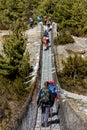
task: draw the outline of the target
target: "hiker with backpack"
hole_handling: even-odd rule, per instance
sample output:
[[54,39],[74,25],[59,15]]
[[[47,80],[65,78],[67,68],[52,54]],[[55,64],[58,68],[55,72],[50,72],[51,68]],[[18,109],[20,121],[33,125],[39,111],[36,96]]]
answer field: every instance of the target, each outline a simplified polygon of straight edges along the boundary
[[38,23],[41,22],[42,22],[43,18],[43,16],[41,15],[39,16],[38,16],[37,20],[38,18]]
[[48,119],[50,106],[53,106],[51,105],[52,101],[52,92],[49,90],[48,85],[49,87],[49,83],[47,80],[44,84],[45,87],[41,89],[41,90],[38,97],[37,104],[38,108],[40,105],[41,109],[41,126],[43,127],[47,127],[48,125]]
[[47,50],[49,49],[49,41],[50,43],[49,38],[48,36],[44,36],[43,38],[42,36],[42,43],[45,44],[46,48],[44,49]]
[[46,25],[47,20],[47,16],[45,15],[44,14],[43,19],[44,25]]
[[29,18],[29,23],[31,28],[33,28],[34,20],[33,18]]
[[53,112],[52,108],[54,104],[56,98],[56,101],[58,101],[58,97],[59,99],[56,88],[54,84],[54,80],[50,80],[49,83],[49,87],[48,85],[49,90],[51,90],[53,98],[51,99],[53,99],[51,105],[50,109],[50,113],[49,116],[52,116],[52,110]]
[[51,22],[51,21],[49,18],[47,21],[47,29],[49,33],[52,29]]
[[46,29],[43,34],[42,41],[42,43],[44,43],[46,47],[46,49],[44,50],[48,50],[49,46],[49,41],[50,43],[49,38],[48,31]]

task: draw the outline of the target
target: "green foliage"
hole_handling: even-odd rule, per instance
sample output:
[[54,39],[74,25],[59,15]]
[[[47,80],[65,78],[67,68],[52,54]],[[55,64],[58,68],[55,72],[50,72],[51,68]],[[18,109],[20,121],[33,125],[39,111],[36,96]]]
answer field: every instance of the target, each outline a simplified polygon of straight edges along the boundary
[[8,101],[5,101],[4,105],[4,109],[8,109],[9,108],[9,104]]
[[[0,76],[0,91],[1,89],[0,94],[0,100],[1,98],[3,103],[6,99],[7,101],[12,100],[17,100],[22,99],[28,95],[29,93],[29,91],[25,88],[27,88],[25,84],[24,86],[24,79],[20,77],[16,77],[14,81],[12,81],[6,78]],[[0,103],[1,105],[1,100]]]
[[15,21],[21,17],[22,17],[25,9],[25,5],[23,0],[22,1],[18,0],[6,0],[2,1],[2,0],[0,2],[0,8],[1,6],[0,11],[0,28],[2,29],[6,29],[10,28],[10,26],[13,22],[14,21]]
[[58,25],[58,29],[61,30],[65,28],[67,28],[71,33],[71,34],[79,36],[83,36],[86,35],[87,31],[86,33],[87,21],[86,23],[87,19],[87,2],[86,0],[80,1],[82,0],[53,0],[55,1],[49,0],[45,0],[41,2],[40,3],[37,9],[36,14],[37,15],[47,15],[48,17],[52,17],[54,20]]
[[80,1],[82,0],[61,0],[53,0],[55,1],[49,0],[43,0],[45,1],[39,0],[41,1],[35,0],[1,0],[0,3],[0,29],[8,29],[13,27],[14,25],[15,27],[14,21],[17,21],[18,19],[22,19],[22,20],[27,26],[28,22],[28,18],[30,17],[34,17],[32,18],[37,19],[37,16],[40,15],[47,15],[49,19],[50,18],[51,18],[55,20],[55,22],[57,22],[59,30],[66,28],[69,30],[70,30],[71,34],[79,36],[83,36],[86,35],[87,31],[87,2],[86,0]]
[[57,45],[63,45],[69,43],[73,43],[74,41],[74,40],[70,34],[67,34],[63,32],[62,35],[60,32],[60,35],[55,38],[54,39],[54,44]]
[[[79,32],[81,32],[81,28],[82,30],[84,26],[85,27],[87,16],[86,11],[87,13],[87,9],[86,6],[87,2],[84,0],[83,1],[79,0],[73,0],[75,1],[71,0],[66,1],[68,0],[61,0],[63,1],[59,1],[59,3],[58,3],[56,8],[54,9],[56,10],[55,13],[56,20],[58,23],[60,29],[67,28],[70,30],[73,28],[72,34],[73,34],[75,35],[77,31],[77,35],[83,35]],[[84,32],[83,33],[84,35]]]
[[[9,94],[11,94],[11,92],[12,88],[10,87],[11,81],[7,80],[7,79],[0,75],[0,88],[1,92],[0,90],[0,96],[6,95],[4,96],[9,98]],[[13,94],[13,93],[12,92],[12,94]]]
[[15,94],[14,93],[13,99],[15,96],[16,99],[20,99],[27,95],[28,94],[28,90],[27,92],[26,87],[23,82],[23,79],[22,79],[18,77],[16,77],[16,78],[12,84],[13,89]]
[[83,57],[79,57],[76,55],[73,57],[70,56],[67,60],[67,62],[63,61],[64,69],[63,70],[64,74],[68,76],[68,77],[77,78],[75,77],[79,78],[81,77],[82,78],[83,78],[87,76],[87,61],[82,58]]
[[39,4],[41,0],[37,1],[39,0],[31,0],[33,1],[29,0],[26,0],[26,4],[25,15],[28,17],[26,18],[32,17],[30,16],[37,17],[35,16],[37,11],[39,11],[37,9]]
[[66,90],[71,92],[80,94],[87,95],[87,78],[85,79],[86,81],[85,83],[84,80],[80,78],[81,79],[73,79],[64,75],[61,75],[61,73],[59,74],[58,72],[58,78],[62,88]]
[[27,51],[23,56],[22,60],[20,65],[19,72],[22,78],[23,77],[24,77],[28,75],[29,73],[30,64],[29,61],[30,61],[29,57],[29,53]]
[[15,76],[22,76],[20,77],[26,76],[27,72],[28,74],[27,70],[28,70],[30,66],[29,65],[29,55],[25,54],[24,56],[24,54],[26,47],[26,39],[24,39],[20,28],[18,25],[17,28],[13,30],[13,32],[8,38],[7,37],[3,43],[3,49],[4,55],[0,55],[0,75],[4,75],[3,76],[13,80],[17,77]]
[[[18,104],[18,102],[22,105],[31,90],[31,87],[27,86],[30,84],[26,85],[24,84],[25,78],[28,74],[29,77],[29,70],[30,66],[29,59],[29,53],[25,52],[27,39],[24,36],[24,31],[28,22],[28,18],[31,17],[33,17],[33,9],[35,9],[36,8],[38,3],[40,3],[36,0],[0,0],[0,30],[3,29],[9,29],[10,31],[10,35],[4,37],[3,46],[3,51],[2,55],[0,52],[0,111],[4,111],[1,116],[4,123],[2,124],[6,124],[5,123],[4,121],[6,117],[6,123],[10,122],[9,121],[10,114],[12,119],[12,115],[13,116],[11,112],[14,112],[16,105],[14,107],[10,106],[9,101],[15,102],[14,101],[15,99]],[[14,110],[11,110],[12,109]]]
[[39,3],[39,4],[36,11],[36,16],[40,15],[44,16],[42,15],[47,15],[49,17],[47,18],[53,17],[55,11],[54,7],[56,6],[57,2],[57,0],[51,1],[53,0],[45,0],[40,2]]
[[80,93],[86,94],[87,92],[87,86],[86,88],[87,82],[87,60],[82,59],[84,58],[79,57],[76,55],[73,57],[69,56],[71,57],[67,58],[67,61],[63,61],[63,65],[64,67],[62,72],[58,73],[59,80],[62,87],[63,88],[69,91]]
[[36,8],[37,7],[39,2],[37,1],[39,0],[31,0],[33,1],[29,0],[0,0],[0,29],[8,29],[13,27],[13,24],[15,27],[14,22],[17,21],[19,19],[21,19],[27,26],[26,21],[28,21],[28,18],[33,16],[34,13],[33,12],[34,8],[35,10]]

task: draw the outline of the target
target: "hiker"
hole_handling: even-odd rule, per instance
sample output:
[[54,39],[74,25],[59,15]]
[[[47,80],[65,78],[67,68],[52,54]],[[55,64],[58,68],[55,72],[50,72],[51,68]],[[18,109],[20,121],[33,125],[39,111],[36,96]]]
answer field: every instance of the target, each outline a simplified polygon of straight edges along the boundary
[[47,29],[45,29],[43,35],[44,36],[49,36]]
[[51,19],[47,20],[47,24],[48,32],[50,32],[52,30],[51,25],[51,21],[49,20]]
[[49,90],[48,85],[49,87],[49,83],[47,80],[44,84],[45,87],[41,89],[41,90],[38,97],[37,104],[38,107],[41,106],[41,126],[43,127],[47,127],[48,126],[48,122],[49,110],[51,105],[52,97],[52,92]]
[[42,37],[42,43],[44,43],[46,47],[47,48],[44,50],[48,50],[49,44],[50,40],[49,42],[49,37],[48,32],[49,31],[45,30]]
[[43,16],[41,15],[39,16],[38,16],[37,20],[38,18],[38,23],[41,22],[42,22],[43,18]]
[[33,28],[34,21],[33,18],[29,18],[29,23],[31,28]]
[[52,108],[54,104],[56,98],[57,102],[58,100],[58,96],[57,91],[54,84],[54,80],[50,80],[49,83],[48,89],[49,88],[51,90],[53,98],[51,99],[53,99],[51,105],[50,110],[50,114],[48,115],[52,116],[52,110],[53,112]]
[[47,16],[45,15],[43,16],[44,24],[45,26],[47,21]]
[[42,39],[42,43],[45,44],[46,44],[46,36],[43,36]]
[[42,43],[45,44],[46,48],[45,50],[48,50],[49,46],[49,41],[50,43],[49,38],[48,36],[43,36],[42,39]]

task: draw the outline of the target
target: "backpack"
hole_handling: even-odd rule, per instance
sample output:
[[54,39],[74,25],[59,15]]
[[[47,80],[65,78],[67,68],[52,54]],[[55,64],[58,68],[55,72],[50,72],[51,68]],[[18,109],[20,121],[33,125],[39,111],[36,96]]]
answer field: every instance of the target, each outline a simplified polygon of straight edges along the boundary
[[48,34],[47,30],[45,30],[43,36],[48,36]]
[[45,89],[42,89],[40,102],[45,104],[49,104],[50,102],[50,94],[49,89],[43,88]]
[[54,85],[52,83],[51,85],[50,83],[49,88],[54,96],[55,97],[57,93],[57,92]]

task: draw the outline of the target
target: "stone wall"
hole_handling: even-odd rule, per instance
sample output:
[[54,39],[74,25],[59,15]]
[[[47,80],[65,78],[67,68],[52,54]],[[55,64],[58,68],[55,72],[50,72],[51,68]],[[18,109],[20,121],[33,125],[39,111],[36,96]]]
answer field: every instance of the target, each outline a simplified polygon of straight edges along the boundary
[[62,100],[60,96],[60,113],[59,111],[60,117],[60,126],[61,130],[86,130],[87,128],[87,122],[85,122],[84,119],[83,121],[79,115],[78,117],[78,115],[69,104],[67,100],[63,99]]

